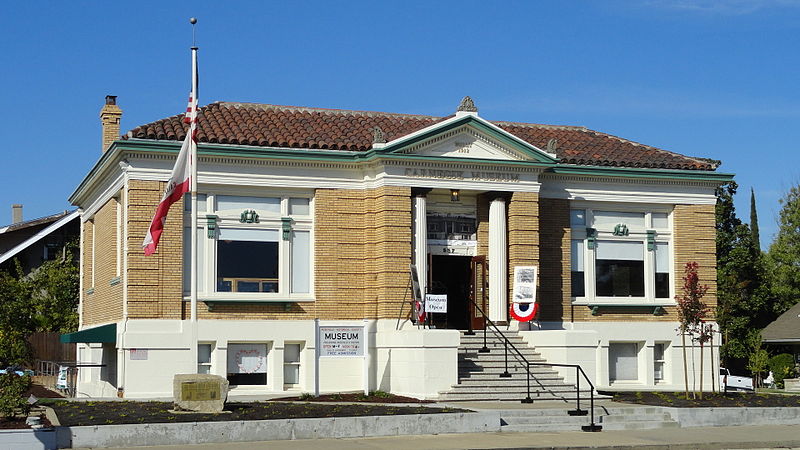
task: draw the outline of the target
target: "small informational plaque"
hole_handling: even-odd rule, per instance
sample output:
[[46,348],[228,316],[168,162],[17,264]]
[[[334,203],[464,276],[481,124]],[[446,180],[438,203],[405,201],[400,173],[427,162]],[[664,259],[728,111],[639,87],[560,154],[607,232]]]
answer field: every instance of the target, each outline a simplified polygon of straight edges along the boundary
[[514,294],[513,299],[513,303],[532,303],[536,301],[537,266],[516,266],[514,272],[514,286],[513,290]]
[[186,401],[207,401],[220,399],[221,395],[221,386],[219,382],[215,381],[186,381],[181,384],[181,400]]
[[219,413],[223,412],[229,389],[229,382],[225,377],[209,374],[175,374],[173,378],[174,411],[190,411],[208,413]]
[[364,345],[365,339],[363,326],[319,326],[320,351],[319,356],[324,357],[364,357]]
[[144,361],[148,360],[148,350],[146,349],[130,349],[130,360],[135,360]]
[[441,295],[427,294],[426,296],[425,311],[428,313],[447,313],[447,295]]

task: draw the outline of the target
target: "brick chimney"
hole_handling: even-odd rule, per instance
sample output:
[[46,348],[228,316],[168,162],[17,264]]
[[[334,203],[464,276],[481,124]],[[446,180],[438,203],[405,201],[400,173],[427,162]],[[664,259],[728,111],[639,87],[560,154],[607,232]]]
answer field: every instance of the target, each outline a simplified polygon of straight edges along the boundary
[[102,144],[101,153],[104,153],[109,148],[110,144],[120,138],[120,120],[122,115],[122,111],[116,104],[116,96],[108,95],[105,98],[105,103],[100,112],[100,116],[102,128]]
[[13,204],[12,207],[12,224],[14,224],[19,223],[23,221],[23,205],[21,204]]

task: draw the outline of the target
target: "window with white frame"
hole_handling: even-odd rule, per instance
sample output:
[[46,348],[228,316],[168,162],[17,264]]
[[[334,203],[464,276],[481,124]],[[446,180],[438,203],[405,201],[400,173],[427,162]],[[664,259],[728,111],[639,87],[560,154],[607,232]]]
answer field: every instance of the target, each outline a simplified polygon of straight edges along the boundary
[[[248,196],[207,193],[199,196],[198,203],[198,290],[203,298],[262,300],[310,297],[312,285],[312,238],[313,224],[311,195],[290,194],[265,196]],[[190,286],[189,253],[190,229],[186,226],[184,240],[184,292],[188,293]],[[186,216],[188,224],[189,201],[187,195]]]
[[669,343],[661,342],[656,342],[654,345],[654,379],[656,382],[665,380],[665,371],[664,373],[665,365],[666,350]]
[[213,343],[198,343],[198,349],[197,347],[198,357],[198,363],[197,374],[211,374],[212,357]]
[[267,384],[267,368],[268,346],[266,343],[229,343],[227,349],[227,378],[230,384],[236,386],[241,386],[254,385],[258,386]]
[[284,343],[284,386],[294,387],[300,384],[300,359],[302,347],[302,343]]
[[571,231],[571,296],[580,301],[615,304],[668,301],[673,297],[671,281],[673,276],[671,249],[672,245],[672,230],[669,210],[658,208],[635,210],[603,206],[596,207],[573,208],[570,215]]
[[639,377],[638,372],[638,358],[639,344],[634,342],[626,342],[622,343],[609,343],[609,381],[613,382],[618,381],[637,381]]

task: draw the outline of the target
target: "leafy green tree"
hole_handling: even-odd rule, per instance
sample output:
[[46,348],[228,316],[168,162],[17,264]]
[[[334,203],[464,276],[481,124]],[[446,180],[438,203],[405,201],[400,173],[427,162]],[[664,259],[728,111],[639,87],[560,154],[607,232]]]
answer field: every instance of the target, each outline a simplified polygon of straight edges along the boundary
[[31,351],[26,339],[35,328],[30,314],[29,304],[30,294],[29,285],[6,273],[0,273],[0,368],[9,365],[22,365],[30,360]]
[[30,287],[30,305],[35,331],[54,331],[62,333],[76,331],[78,324],[78,316],[77,311],[79,295],[79,269],[72,259],[70,250],[68,248],[67,257],[46,262],[28,276],[26,280]]
[[782,353],[770,358],[768,364],[769,369],[773,374],[775,382],[778,388],[783,388],[784,386],[783,379],[792,377],[795,371],[794,364],[794,355],[787,353]]
[[753,347],[747,341],[748,333],[753,330],[760,330],[777,317],[771,306],[771,297],[765,260],[749,226],[743,223],[736,215],[733,200],[737,187],[736,182],[731,182],[717,189],[716,224],[718,304],[716,313],[723,339],[721,354],[726,366],[734,372],[745,369]]
[[38,331],[70,332],[76,330],[78,325],[79,271],[73,251],[76,245],[70,244],[65,250],[61,259],[47,261],[26,276],[17,260],[14,275],[0,271],[0,368],[9,365],[23,365],[30,362],[31,352],[27,340],[31,333]]
[[784,198],[780,200],[782,207],[779,217],[779,230],[775,239],[769,249],[767,261],[772,278],[772,293],[774,297],[773,310],[774,314],[779,315],[787,310],[800,300],[800,185],[791,188]]
[[769,361],[769,355],[767,351],[762,348],[762,342],[760,330],[751,330],[747,337],[747,342],[750,350],[746,367],[753,375],[754,389],[760,385],[763,373],[766,369]]
[[[699,265],[695,262],[690,262],[685,265],[683,278],[684,282],[682,295],[675,297],[678,307],[678,313],[680,325],[679,329],[682,341],[685,388],[686,400],[689,396],[687,359],[686,352],[686,335],[695,336],[702,335],[704,330],[703,325],[703,320],[707,313],[708,309],[706,304],[701,301],[708,289],[708,285],[701,285],[699,281],[698,269]],[[701,348],[701,375],[700,397],[702,400],[702,345]]]

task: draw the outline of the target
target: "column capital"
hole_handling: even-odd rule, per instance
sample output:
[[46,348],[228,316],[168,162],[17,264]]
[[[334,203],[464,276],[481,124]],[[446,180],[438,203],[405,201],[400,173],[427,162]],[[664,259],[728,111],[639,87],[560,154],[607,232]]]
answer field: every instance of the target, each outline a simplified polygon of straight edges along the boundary
[[488,191],[483,194],[490,202],[499,199],[507,202],[511,199],[512,192],[502,191]]
[[411,187],[411,195],[414,197],[425,197],[431,190],[432,192],[432,188]]

